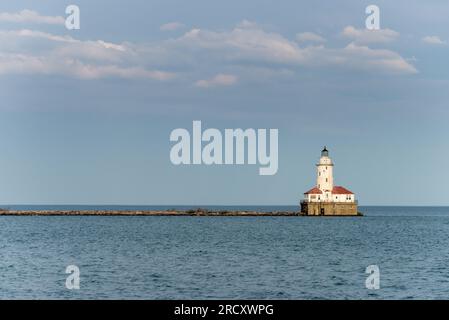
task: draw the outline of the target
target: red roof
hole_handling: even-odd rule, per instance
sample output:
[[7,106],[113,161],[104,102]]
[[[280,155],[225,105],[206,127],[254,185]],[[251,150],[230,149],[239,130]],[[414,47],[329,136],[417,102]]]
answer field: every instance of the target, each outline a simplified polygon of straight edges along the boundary
[[316,187],[313,188],[303,194],[322,194],[322,191]]
[[332,192],[332,194],[352,194],[354,193],[349,190],[341,186],[334,186]]

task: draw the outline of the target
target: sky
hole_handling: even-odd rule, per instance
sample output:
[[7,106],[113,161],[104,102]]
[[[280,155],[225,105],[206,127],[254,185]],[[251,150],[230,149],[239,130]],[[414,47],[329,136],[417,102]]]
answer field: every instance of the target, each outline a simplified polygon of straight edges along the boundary
[[[361,205],[449,205],[449,171],[444,163],[448,157],[449,117],[449,2],[443,0],[425,1],[269,1],[265,0],[235,1],[186,0],[140,1],[26,1],[0,2],[0,205],[21,204],[238,205],[296,205],[316,181],[315,166],[323,146],[327,146],[334,163],[334,181],[354,192]],[[170,160],[170,132],[179,127],[191,131],[194,119],[202,121],[203,128],[274,128],[279,130],[279,171],[273,176],[259,176],[258,165],[173,165]],[[365,28],[365,9],[370,3],[380,7],[380,30],[370,31]],[[65,29],[66,7],[74,3],[80,7],[80,30]]]

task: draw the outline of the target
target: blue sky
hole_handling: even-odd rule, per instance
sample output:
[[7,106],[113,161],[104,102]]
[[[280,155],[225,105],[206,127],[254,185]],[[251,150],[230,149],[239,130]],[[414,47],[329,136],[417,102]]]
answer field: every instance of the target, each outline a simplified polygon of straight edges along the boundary
[[[449,3],[445,1],[313,1],[164,1],[44,1],[17,1],[0,4],[0,198],[0,204],[223,204],[297,204],[303,193],[315,184],[315,164],[323,145],[327,145],[334,160],[336,183],[353,190],[363,205],[449,205],[449,173],[444,164],[448,157],[449,45]],[[191,128],[193,120],[201,120],[205,128],[279,128],[279,170],[275,176],[258,176],[258,166],[172,166],[169,157],[169,133],[176,128]],[[70,31],[64,28],[65,6],[76,3],[81,9],[81,29]],[[375,4],[380,7],[381,29],[373,33],[365,30],[365,6]]]

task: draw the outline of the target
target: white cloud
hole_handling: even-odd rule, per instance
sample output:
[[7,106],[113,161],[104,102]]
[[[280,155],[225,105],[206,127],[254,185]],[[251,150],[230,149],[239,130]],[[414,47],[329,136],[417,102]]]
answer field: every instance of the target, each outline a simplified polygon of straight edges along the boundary
[[366,46],[358,46],[357,44],[351,43],[342,50],[336,51],[336,57],[341,59],[341,63],[348,65],[356,69],[371,71],[375,70],[378,72],[389,74],[415,74],[418,72],[416,68],[408,62],[397,53],[393,51],[385,49],[372,49]]
[[115,44],[99,40],[96,41],[79,41],[71,43],[56,48],[52,51],[59,56],[64,57],[69,57],[75,59],[90,60],[104,63],[105,62],[113,62],[118,63],[127,59],[132,53],[128,52],[132,49],[127,48],[125,44]]
[[279,34],[265,31],[259,28],[236,27],[230,31],[219,32],[197,29],[192,29],[183,36],[173,41],[172,44],[195,51],[199,50],[212,51],[216,54],[221,55],[230,60],[237,60],[239,59],[283,63],[297,62],[303,58],[302,53],[297,44],[288,40]]
[[236,83],[238,79],[236,76],[227,74],[218,74],[213,77],[213,78],[205,80],[200,80],[195,83],[196,86],[204,88],[219,86],[228,86],[232,85]]
[[23,29],[22,30],[4,31],[0,31],[0,51],[10,49],[16,46],[16,51],[22,51],[26,54],[30,45],[37,44],[43,50],[48,50],[48,52],[53,54],[58,53],[63,58],[75,58],[73,57],[107,61],[118,61],[125,56],[127,49],[126,44],[116,44],[100,40],[94,41],[89,40],[85,41],[78,40],[70,36],[62,36],[34,30]]
[[16,13],[0,12],[0,22],[24,23],[32,23],[49,24],[62,25],[65,23],[65,19],[61,16],[48,16],[40,15],[38,12],[26,9]]
[[134,49],[125,43],[117,44],[100,40],[94,41],[82,41],[69,36],[61,36],[34,30],[26,30],[0,31],[0,74],[28,74],[59,75],[70,76],[83,79],[93,79],[109,77],[148,79],[164,81],[174,78],[176,74],[144,66],[136,60]]
[[89,64],[78,60],[70,59],[59,59],[55,57],[51,57],[47,56],[43,57],[21,54],[0,54],[0,74],[31,74],[54,75],[59,75],[70,76],[82,79],[96,79],[110,77],[116,77],[130,79],[150,79],[163,81],[172,79],[175,75],[170,73],[154,70],[149,70],[138,67],[126,67],[114,65],[99,65]]
[[12,41],[21,37],[38,38],[42,38],[40,39],[58,42],[68,42],[66,43],[75,42],[79,42],[73,38],[69,36],[61,36],[48,33],[40,31],[34,30],[24,29],[20,29],[22,30],[1,31],[0,29],[0,37],[9,37],[9,40]]
[[94,43],[103,48],[107,49],[111,49],[124,52],[127,48],[123,45],[116,44],[100,40],[94,41],[83,41],[75,39],[72,37],[67,35],[65,36],[54,35],[49,33],[33,30],[25,29],[21,29],[23,30],[3,31],[0,30],[0,37],[7,37],[16,38],[21,37],[40,38],[46,40],[58,42],[73,43],[79,44],[86,43]]
[[137,67],[123,67],[115,65],[107,65],[103,66],[95,65],[90,65],[84,64],[78,61],[72,60],[74,61],[67,61],[68,66],[70,69],[70,74],[73,74],[80,78],[87,79],[95,79],[109,77],[117,77],[131,79],[150,79],[163,81],[168,80],[174,78],[174,74],[167,72],[160,71],[154,70],[147,70],[143,68]]
[[357,29],[352,26],[348,26],[344,28],[342,34],[343,36],[352,40],[356,43],[359,44],[382,43],[386,43],[391,42],[395,40],[399,37],[399,33],[393,30],[389,29],[372,30],[364,29]]
[[323,37],[315,33],[311,32],[305,32],[301,33],[298,33],[296,36],[296,40],[299,42],[311,42],[322,43],[326,42],[326,39]]
[[442,45],[446,44],[446,41],[441,40],[438,36],[426,36],[422,38],[422,41],[425,43],[435,45]]
[[171,23],[167,23],[160,26],[160,30],[163,31],[172,31],[180,29],[184,27],[184,24],[183,24],[179,22],[169,22]]
[[[202,52],[207,52],[207,57],[220,63],[226,61],[232,64],[263,65],[277,66],[282,69],[286,66],[297,67],[335,67],[389,74],[412,74],[417,72],[416,68],[395,52],[387,49],[373,49],[366,46],[362,46],[355,42],[344,48],[327,48],[322,45],[301,48],[294,42],[277,33],[267,32],[259,27],[252,25],[251,28],[236,27],[230,31],[216,32],[207,30],[193,29],[180,38],[170,41],[171,48],[176,47],[184,52],[189,52],[195,56],[202,56]],[[384,31],[381,36],[371,37],[370,41],[383,41],[396,37],[396,32]]]
[[[134,78],[146,78],[160,80],[169,80],[179,75],[167,70],[180,70],[186,75],[200,79],[195,85],[201,87],[224,86],[236,84],[239,74],[243,75],[257,69],[273,70],[272,74],[297,72],[301,68],[336,68],[388,74],[412,74],[417,72],[411,61],[407,61],[399,54],[391,50],[370,48],[355,41],[343,48],[330,48],[323,45],[300,47],[296,41],[289,39],[278,33],[266,31],[254,23],[246,21],[227,31],[192,29],[180,37],[148,44],[123,42],[113,43],[100,40],[81,40],[65,35],[57,35],[35,30],[0,31],[0,54],[3,60],[0,64],[0,74],[17,73],[57,74],[87,79],[93,79],[107,77]],[[226,66],[235,75],[219,73],[211,79],[203,78],[201,71],[219,70]],[[304,37],[311,39],[310,35]]]

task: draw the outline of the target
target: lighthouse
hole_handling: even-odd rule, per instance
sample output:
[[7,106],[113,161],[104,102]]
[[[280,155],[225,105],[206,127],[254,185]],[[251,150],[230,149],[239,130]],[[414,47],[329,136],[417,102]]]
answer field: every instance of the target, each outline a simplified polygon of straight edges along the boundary
[[318,189],[322,190],[324,197],[324,199],[329,200],[334,186],[333,183],[333,165],[332,161],[329,156],[329,152],[325,146],[321,153],[321,156],[316,166],[317,168],[317,185],[316,183]]
[[354,193],[344,187],[334,185],[333,171],[334,165],[332,159],[330,158],[328,149],[325,146],[321,152],[321,156],[316,166],[316,171],[317,177],[316,182],[316,186],[304,193],[304,198],[301,202],[301,215],[326,216],[354,216],[359,215],[357,207],[357,203]]

